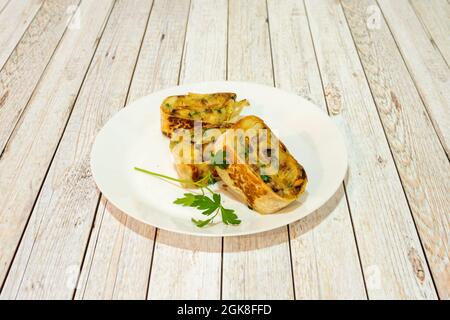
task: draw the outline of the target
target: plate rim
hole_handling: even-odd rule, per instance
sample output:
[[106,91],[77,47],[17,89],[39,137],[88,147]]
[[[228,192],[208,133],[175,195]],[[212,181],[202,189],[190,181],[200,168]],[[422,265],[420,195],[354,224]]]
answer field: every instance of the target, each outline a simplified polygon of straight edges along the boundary
[[[289,225],[312,214],[321,208],[336,195],[336,193],[343,182],[348,171],[348,153],[346,141],[340,128],[331,120],[331,116],[321,108],[305,97],[296,94],[276,87],[252,82],[240,81],[231,81],[207,81],[186,83],[154,91],[131,102],[125,105],[111,117],[109,118],[98,132],[93,143],[90,154],[90,166],[93,179],[102,196],[116,208],[128,216],[147,225],[160,229],[175,233],[201,237],[225,237],[251,235],[266,232]],[[311,108],[325,116],[331,125],[335,128],[338,133],[337,139],[341,140],[343,157],[345,163],[342,175],[337,181],[339,182],[330,196],[317,204],[315,208],[308,213],[300,217],[295,217],[291,220],[287,222],[284,221],[268,228],[258,229],[242,232],[238,231],[239,226],[225,226],[231,230],[236,230],[236,232],[218,233],[210,233],[200,232],[204,229],[198,228],[199,232],[192,232],[188,230],[167,227],[154,222],[150,223],[137,215],[130,213],[125,210],[107,195],[96,177],[93,161],[95,152],[101,136],[104,134],[112,120],[118,117],[130,107],[134,105],[138,105],[141,100],[145,100],[148,96],[162,94],[176,90],[181,90],[186,87],[188,92],[190,87],[213,86],[222,86],[220,85],[235,86],[250,86],[256,88],[274,90],[280,91],[284,94],[291,96],[293,98],[301,100],[309,108]]]

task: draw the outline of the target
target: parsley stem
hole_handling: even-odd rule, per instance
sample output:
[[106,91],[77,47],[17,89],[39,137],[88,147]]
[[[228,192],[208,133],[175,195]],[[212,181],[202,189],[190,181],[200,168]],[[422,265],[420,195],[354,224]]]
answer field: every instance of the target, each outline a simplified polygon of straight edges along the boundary
[[204,188],[212,194],[214,194],[214,193],[209,187],[205,186],[202,187]]
[[[202,193],[202,195],[187,193],[184,198],[175,199],[174,203],[180,205],[194,207],[202,211],[202,214],[210,216],[210,218],[203,220],[197,220],[193,218],[190,220],[198,227],[202,227],[210,224],[219,213],[221,213],[223,223],[227,224],[237,225],[241,223],[237,216],[232,209],[227,209],[222,206],[220,195],[211,190],[208,186],[208,184],[214,181],[214,180],[210,172],[204,177],[196,182],[192,181],[177,179],[172,177],[147,170],[138,167],[134,167],[134,170],[138,171],[161,178],[182,183],[192,183],[199,187]],[[210,198],[205,195],[204,188],[213,196]]]
[[181,183],[185,183],[190,184],[192,183],[202,188],[206,188],[209,192],[213,193],[213,191],[207,187],[205,186],[204,182],[209,180],[209,176],[210,175],[208,175],[197,181],[184,180],[178,179],[165,175],[154,172],[137,167],[134,167],[134,170],[142,172],[151,175],[159,177],[165,179]]
[[169,180],[170,180],[182,183],[190,183],[190,181],[177,179],[172,177],[154,172],[143,169],[138,167],[134,167],[135,170],[138,171],[155,176]]

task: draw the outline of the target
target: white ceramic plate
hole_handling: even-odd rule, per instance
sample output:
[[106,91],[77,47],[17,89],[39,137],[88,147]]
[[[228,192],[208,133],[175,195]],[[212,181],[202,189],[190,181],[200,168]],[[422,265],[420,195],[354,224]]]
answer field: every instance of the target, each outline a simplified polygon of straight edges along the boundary
[[[347,165],[347,153],[343,137],[331,119],[318,107],[298,96],[270,87],[245,82],[206,82],[180,86],[156,92],[132,103],[120,111],[105,125],[96,138],[91,155],[91,164],[93,176],[99,188],[109,201],[124,212],[141,221],[166,230],[194,235],[213,236],[228,236],[249,234],[266,231],[294,222],[319,208],[335,193],[345,176]],[[243,110],[243,115],[252,114],[261,117],[284,143],[293,156],[304,166],[309,180],[306,193],[296,202],[276,214],[268,215],[261,215],[247,208],[246,204],[239,202],[229,194],[223,193],[219,183],[214,188],[222,193],[223,205],[234,210],[242,221],[240,225],[232,226],[221,223],[201,228],[195,227],[190,218],[205,219],[196,209],[172,204],[175,199],[187,192],[175,183],[168,183],[158,178],[135,171],[133,167],[137,166],[171,176],[177,177],[169,149],[169,139],[161,134],[160,127],[160,104],[166,96],[191,92],[218,92],[228,91],[237,93],[238,99],[248,99],[251,105]],[[215,219],[220,222],[220,216]]]

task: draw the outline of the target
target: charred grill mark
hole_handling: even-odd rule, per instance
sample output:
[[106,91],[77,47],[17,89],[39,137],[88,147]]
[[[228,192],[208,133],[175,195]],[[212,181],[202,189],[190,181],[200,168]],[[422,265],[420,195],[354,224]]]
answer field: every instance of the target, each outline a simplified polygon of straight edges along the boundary
[[306,172],[303,167],[302,169],[301,167],[301,172],[300,177],[301,179],[305,179],[307,177]]
[[267,191],[259,186],[257,181],[255,177],[246,173],[246,170],[243,165],[239,164],[233,164],[235,165],[230,165],[227,171],[235,186],[243,192],[246,196],[248,205],[254,206],[255,199],[264,195],[267,194]]
[[212,166],[210,166],[210,168],[212,175],[216,181],[217,180],[220,178],[218,174],[216,169]]
[[199,172],[198,168],[194,165],[190,165],[190,167],[192,171],[192,180],[194,181],[198,181],[199,179]]
[[269,148],[267,148],[264,152],[267,157],[271,157],[272,155],[273,149]]
[[[195,120],[189,119],[187,119],[171,116],[168,117],[169,126],[173,132],[176,129],[193,129],[194,127]],[[215,124],[204,122],[202,122],[203,129],[218,128],[222,126],[227,127],[226,125],[219,124]]]

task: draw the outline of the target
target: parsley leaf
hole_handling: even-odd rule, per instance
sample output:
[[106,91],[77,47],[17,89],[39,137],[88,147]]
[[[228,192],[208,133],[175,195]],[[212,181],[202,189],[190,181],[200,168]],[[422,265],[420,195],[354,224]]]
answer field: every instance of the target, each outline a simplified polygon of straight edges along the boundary
[[[220,211],[222,218],[222,222],[228,225],[236,225],[241,223],[234,210],[224,208],[221,203],[221,198],[220,194],[214,192],[207,186],[210,184],[216,182],[210,173],[198,181],[194,182],[197,186],[201,188],[202,194],[186,193],[185,192],[184,197],[178,198],[173,202],[175,204],[195,208],[201,211],[202,215],[210,216],[214,214],[212,217],[204,220],[199,220],[192,218],[191,221],[198,227],[203,227],[213,222]],[[186,181],[174,178],[135,167],[135,170],[169,180],[181,182],[186,182]],[[204,188],[213,196],[209,198],[205,193]],[[224,156],[225,152],[223,152]]]
[[209,215],[215,212],[220,206],[220,195],[216,194],[213,194],[213,199],[212,199],[205,195],[198,195],[190,193],[186,193],[183,198],[179,198],[174,201],[174,203],[184,206],[188,206],[196,208],[199,210],[205,210],[201,213],[204,215]]
[[206,210],[211,208],[213,209],[217,209],[220,204],[218,204],[208,197],[209,196],[202,195],[198,197],[198,198],[191,206],[195,207],[199,210]]
[[179,204],[185,206],[193,206],[197,199],[197,195],[190,193],[185,193],[183,198],[177,198],[174,202],[175,204]]
[[235,211],[231,209],[225,209],[225,208],[221,206],[222,221],[226,224],[228,225],[229,224],[236,225],[241,223],[241,220],[239,220],[237,215],[234,213]]
[[201,228],[207,225],[212,222],[212,220],[213,218],[208,219],[204,220],[197,220],[193,218],[191,218],[191,220],[197,227]]
[[211,163],[212,166],[216,166],[222,169],[227,169],[229,165],[227,162],[227,154],[225,150],[222,150],[213,155],[212,154]]
[[215,193],[214,192],[213,197],[214,202],[218,204],[219,205],[220,205],[221,199],[221,198],[220,194]]

